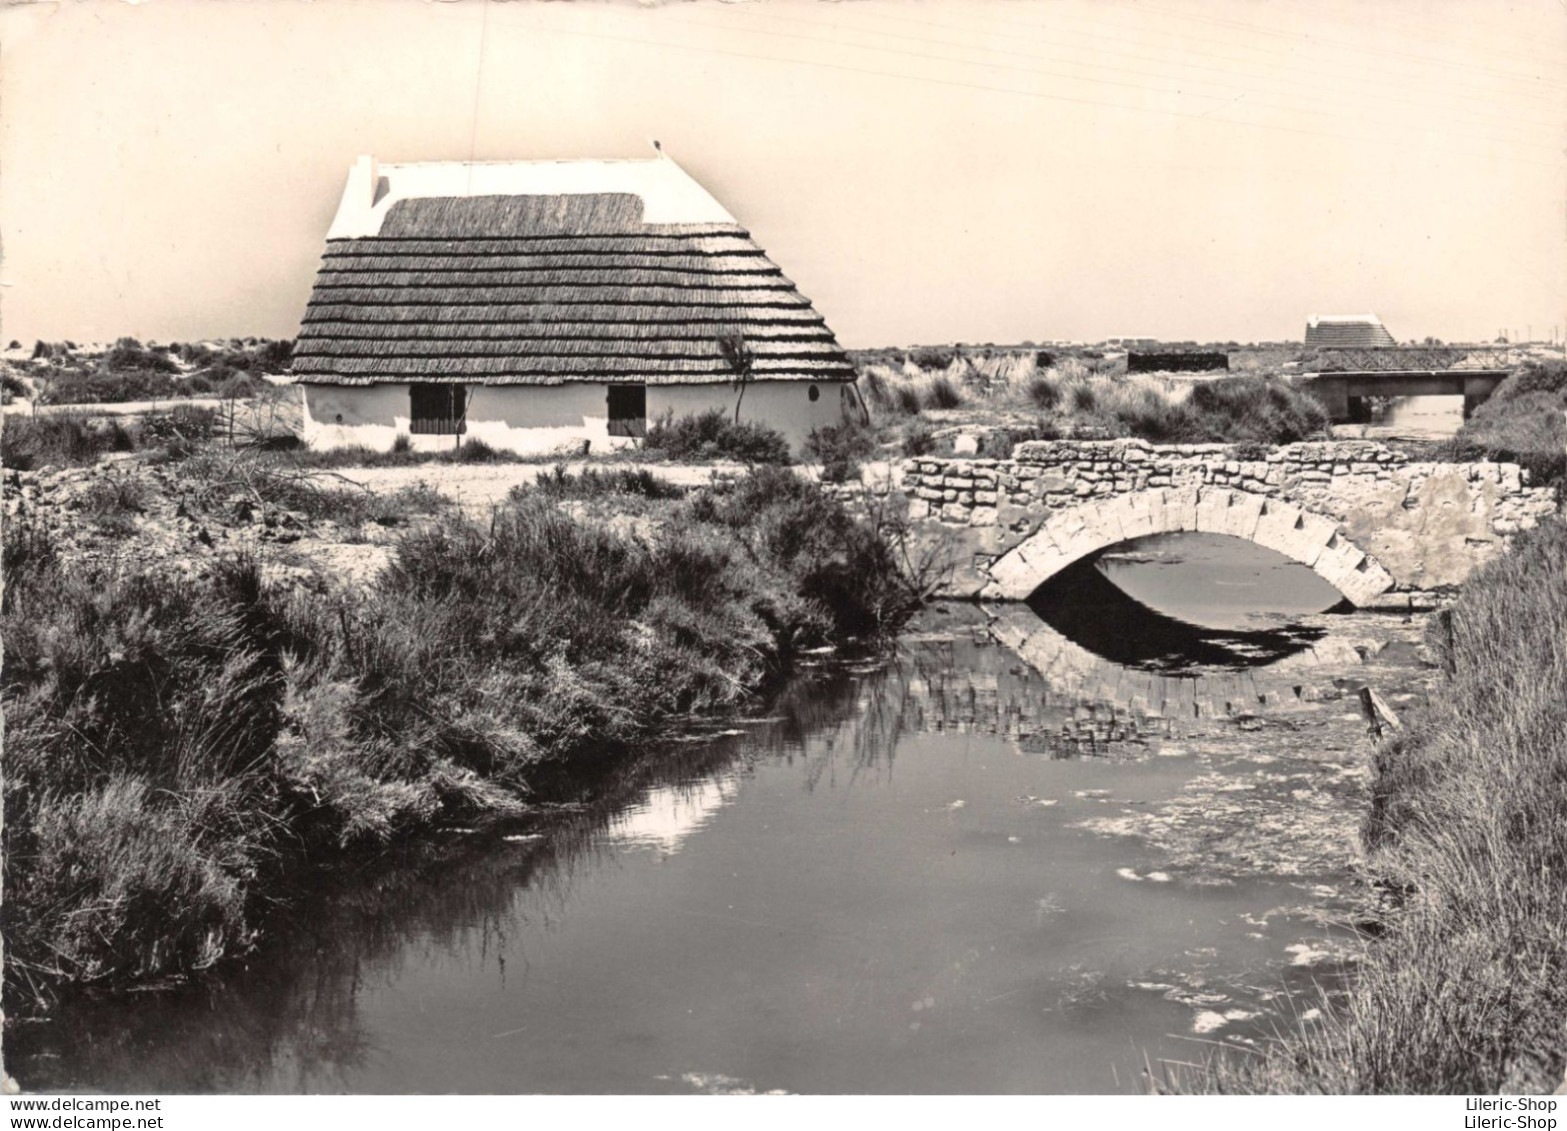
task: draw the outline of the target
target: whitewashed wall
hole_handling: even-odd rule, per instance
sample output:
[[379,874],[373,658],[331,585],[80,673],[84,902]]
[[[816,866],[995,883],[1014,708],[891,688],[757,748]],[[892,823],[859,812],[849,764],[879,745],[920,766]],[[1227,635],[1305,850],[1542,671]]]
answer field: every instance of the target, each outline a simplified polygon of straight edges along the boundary
[[[606,384],[574,383],[560,386],[470,386],[466,437],[478,438],[493,447],[532,455],[579,449],[586,439],[594,452],[629,445],[629,438],[608,435]],[[358,387],[304,384],[304,441],[313,449],[353,446],[389,451],[399,435],[408,435],[415,450],[439,450],[455,446],[452,436],[410,435],[410,401],[407,383]],[[811,383],[800,381],[759,381],[747,388],[741,406],[741,420],[762,423],[783,433],[797,453],[813,429],[831,425],[861,411],[854,387],[835,383],[817,384],[818,399],[810,400]],[[732,414],[737,394],[727,384],[648,386],[646,412],[650,423],[667,413],[676,418],[717,408]]]

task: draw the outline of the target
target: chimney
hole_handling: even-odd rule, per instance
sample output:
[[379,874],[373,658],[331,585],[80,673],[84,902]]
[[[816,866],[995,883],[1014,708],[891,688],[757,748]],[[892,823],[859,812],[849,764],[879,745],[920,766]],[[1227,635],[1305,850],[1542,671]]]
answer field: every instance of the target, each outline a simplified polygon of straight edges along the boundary
[[376,235],[380,223],[372,214],[376,202],[379,182],[378,163],[372,155],[360,155],[350,169],[338,210],[328,233],[328,238],[351,238]]

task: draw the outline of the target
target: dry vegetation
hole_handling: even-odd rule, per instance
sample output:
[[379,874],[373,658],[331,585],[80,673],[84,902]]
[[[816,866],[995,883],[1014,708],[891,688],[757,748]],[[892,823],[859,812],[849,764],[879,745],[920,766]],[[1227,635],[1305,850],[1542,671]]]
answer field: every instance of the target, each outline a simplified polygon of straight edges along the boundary
[[909,456],[949,450],[959,432],[976,436],[982,456],[1005,456],[1017,441],[1037,438],[1134,436],[1161,443],[1205,442],[1286,443],[1325,433],[1329,420],[1317,401],[1271,371],[1197,377],[1152,374],[1127,375],[1123,360],[1109,360],[1089,351],[1067,356],[1045,351],[986,351],[927,349],[898,354],[881,351],[859,355],[860,387],[881,426],[882,439]]
[[1497,459],[1518,462],[1530,470],[1533,482],[1543,484],[1567,480],[1567,365],[1563,361],[1530,362],[1503,382],[1450,442],[1442,446],[1439,455],[1453,460]]
[[265,376],[287,372],[293,347],[289,340],[251,338],[199,343],[145,344],[127,336],[106,347],[82,347],[72,342],[37,342],[29,359],[4,361],[6,402],[21,398],[45,405],[107,403],[200,396],[246,399],[266,387]]
[[[924,597],[900,555],[896,524],[853,516],[819,487],[784,469],[760,468],[740,479],[688,494],[639,469],[546,476],[480,524],[457,517],[430,491],[378,497],[258,455],[178,446],[92,468],[8,473],[4,554],[5,866],[6,1014],[36,1010],[65,984],[117,987],[189,974],[252,945],[282,876],[437,825],[514,816],[689,713],[729,710],[760,695],[804,647],[887,638]],[[221,552],[228,530],[244,530],[254,545],[290,550],[328,525],[350,542],[367,526],[392,532],[391,566],[365,587],[268,579],[254,556]],[[564,513],[584,500],[639,499],[649,520],[635,533]]]

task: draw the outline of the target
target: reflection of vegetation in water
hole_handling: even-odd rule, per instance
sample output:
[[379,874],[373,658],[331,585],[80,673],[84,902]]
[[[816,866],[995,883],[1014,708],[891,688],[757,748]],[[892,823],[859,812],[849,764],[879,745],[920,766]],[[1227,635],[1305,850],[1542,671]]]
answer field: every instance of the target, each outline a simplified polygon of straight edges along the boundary
[[579,796],[597,799],[565,803],[544,818],[539,839],[507,842],[516,829],[501,828],[483,835],[448,834],[411,843],[377,860],[342,868],[309,890],[281,893],[293,907],[278,914],[268,940],[243,969],[231,965],[164,992],[100,998],[78,993],[63,998],[47,1022],[25,1025],[7,1034],[9,1070],[31,1089],[134,1086],[150,1091],[224,1091],[271,1088],[323,1091],[342,1089],[371,1048],[357,1012],[360,989],[394,977],[406,951],[456,951],[476,932],[481,959],[495,959],[497,979],[526,969],[525,955],[506,971],[507,928],[517,920],[557,918],[569,901],[575,876],[602,851],[601,836],[611,819],[662,783],[688,781],[802,748],[806,737],[837,726],[856,707],[855,682],[840,675],[792,682],[773,705],[769,722],[750,728],[745,736],[683,746],[646,748],[640,755],[600,766],[595,779],[579,782]]

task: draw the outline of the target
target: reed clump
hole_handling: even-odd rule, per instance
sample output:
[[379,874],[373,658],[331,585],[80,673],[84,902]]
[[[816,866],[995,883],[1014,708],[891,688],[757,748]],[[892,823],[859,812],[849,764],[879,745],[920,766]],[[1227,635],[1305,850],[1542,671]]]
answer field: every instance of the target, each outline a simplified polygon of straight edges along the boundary
[[1536,486],[1567,481],[1567,374],[1567,361],[1531,362],[1505,380],[1462,426],[1452,439],[1438,448],[1437,457],[1459,461],[1486,459],[1518,463],[1529,471]]

